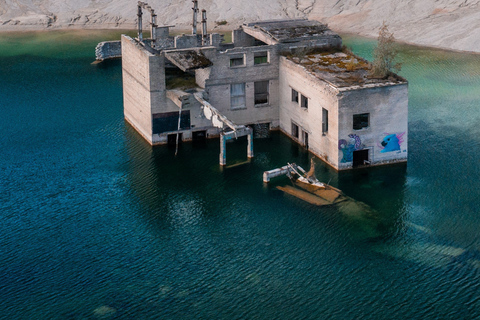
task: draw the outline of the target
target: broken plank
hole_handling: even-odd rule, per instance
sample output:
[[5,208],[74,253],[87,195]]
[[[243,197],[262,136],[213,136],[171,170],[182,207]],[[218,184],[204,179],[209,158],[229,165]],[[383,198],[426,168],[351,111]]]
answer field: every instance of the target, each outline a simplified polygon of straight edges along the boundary
[[319,206],[331,205],[332,203],[324,199],[312,194],[287,185],[287,186],[283,187],[279,186],[276,188],[286,193],[296,197],[311,204]]

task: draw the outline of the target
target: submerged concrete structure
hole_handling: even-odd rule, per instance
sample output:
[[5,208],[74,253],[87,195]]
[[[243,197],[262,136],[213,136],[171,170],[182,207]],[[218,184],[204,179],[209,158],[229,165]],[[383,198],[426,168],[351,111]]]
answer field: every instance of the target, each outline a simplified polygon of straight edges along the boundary
[[[370,77],[371,64],[342,48],[342,39],[320,22],[305,20],[262,21],[245,24],[232,32],[232,43],[223,43],[223,35],[206,32],[206,12],[202,12],[202,34],[197,34],[195,21],[190,35],[169,36],[169,26],[157,27],[153,10],[146,3],[138,2],[139,27],[137,39],[122,34],[121,47],[125,118],[151,145],[164,144],[172,141],[221,136],[220,164],[225,165],[225,140],[247,135],[249,140],[248,156],[253,157],[253,132],[279,129],[336,169],[341,170],[360,166],[402,162],[407,161],[408,121],[408,82],[394,73],[383,79]],[[141,23],[142,9],[147,9],[152,13],[150,39],[144,39]],[[189,78],[190,83],[170,88],[167,70],[175,70],[180,77]],[[194,5],[194,21],[199,8]]]

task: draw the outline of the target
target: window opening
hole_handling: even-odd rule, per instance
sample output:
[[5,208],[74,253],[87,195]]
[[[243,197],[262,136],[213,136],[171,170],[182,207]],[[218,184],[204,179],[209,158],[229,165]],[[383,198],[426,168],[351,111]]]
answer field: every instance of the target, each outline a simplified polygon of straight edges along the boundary
[[309,139],[308,132],[305,132],[304,130],[303,135],[303,140],[305,148],[308,150],[309,146],[309,142],[308,137]]
[[324,133],[328,132],[328,110],[327,110],[324,108],[322,108],[322,133]]
[[299,135],[299,128],[296,124],[292,122],[292,127],[291,125],[292,129],[291,127],[292,131],[292,136],[298,139]]
[[242,56],[238,57],[231,57],[230,60],[230,67],[244,66],[244,57]]
[[269,101],[268,102],[269,92],[269,81],[262,81],[258,82],[255,82],[254,85],[255,105],[263,104],[267,104]]
[[308,98],[304,96],[303,95],[302,93],[301,98],[301,107],[307,109],[308,109]]
[[369,113],[365,113],[363,114],[359,114],[353,115],[353,128],[354,130],[358,130],[369,127]]
[[298,103],[299,99],[299,95],[298,91],[297,91],[294,89],[292,89],[292,102],[294,102]]
[[245,83],[240,83],[238,84],[231,84],[230,90],[231,92],[231,109],[244,109],[246,108],[245,97]]
[[265,64],[269,62],[268,59],[268,52],[264,51],[266,52],[255,52],[254,55],[254,64],[256,65],[261,64]]

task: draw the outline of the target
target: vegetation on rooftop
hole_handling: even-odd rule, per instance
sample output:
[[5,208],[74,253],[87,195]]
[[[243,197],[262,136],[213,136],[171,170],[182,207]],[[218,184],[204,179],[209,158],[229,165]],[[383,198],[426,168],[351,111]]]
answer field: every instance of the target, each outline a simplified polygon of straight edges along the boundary
[[401,64],[395,61],[397,52],[394,35],[388,30],[388,26],[384,21],[380,29],[378,38],[378,42],[377,46],[374,50],[374,60],[372,64],[372,68],[371,75],[375,77],[385,78],[392,74],[392,73],[400,71],[401,67]]
[[372,73],[373,66],[369,61],[357,56],[348,48],[344,46],[341,48],[319,49],[305,48],[296,48],[295,51],[283,53],[288,59],[303,66],[309,71],[326,80],[334,82],[336,85],[341,87],[355,85],[361,85],[369,83],[374,83],[385,80],[390,81],[405,81],[390,71],[384,76],[377,76]]

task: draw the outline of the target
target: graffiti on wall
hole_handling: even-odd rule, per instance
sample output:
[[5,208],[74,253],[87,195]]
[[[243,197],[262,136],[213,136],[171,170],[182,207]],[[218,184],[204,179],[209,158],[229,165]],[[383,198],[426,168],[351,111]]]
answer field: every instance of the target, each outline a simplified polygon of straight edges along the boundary
[[348,134],[349,139],[348,141],[344,139],[339,140],[339,148],[343,153],[343,157],[341,161],[341,163],[352,162],[353,160],[353,152],[364,148],[364,146],[361,142],[361,140],[359,136],[355,134],[350,134],[349,136]]
[[379,144],[381,151],[379,152],[383,153],[395,151],[400,151],[401,149],[401,145],[404,141],[403,136],[404,136],[406,132],[402,132],[404,133],[396,134],[385,133],[384,132],[385,136]]

